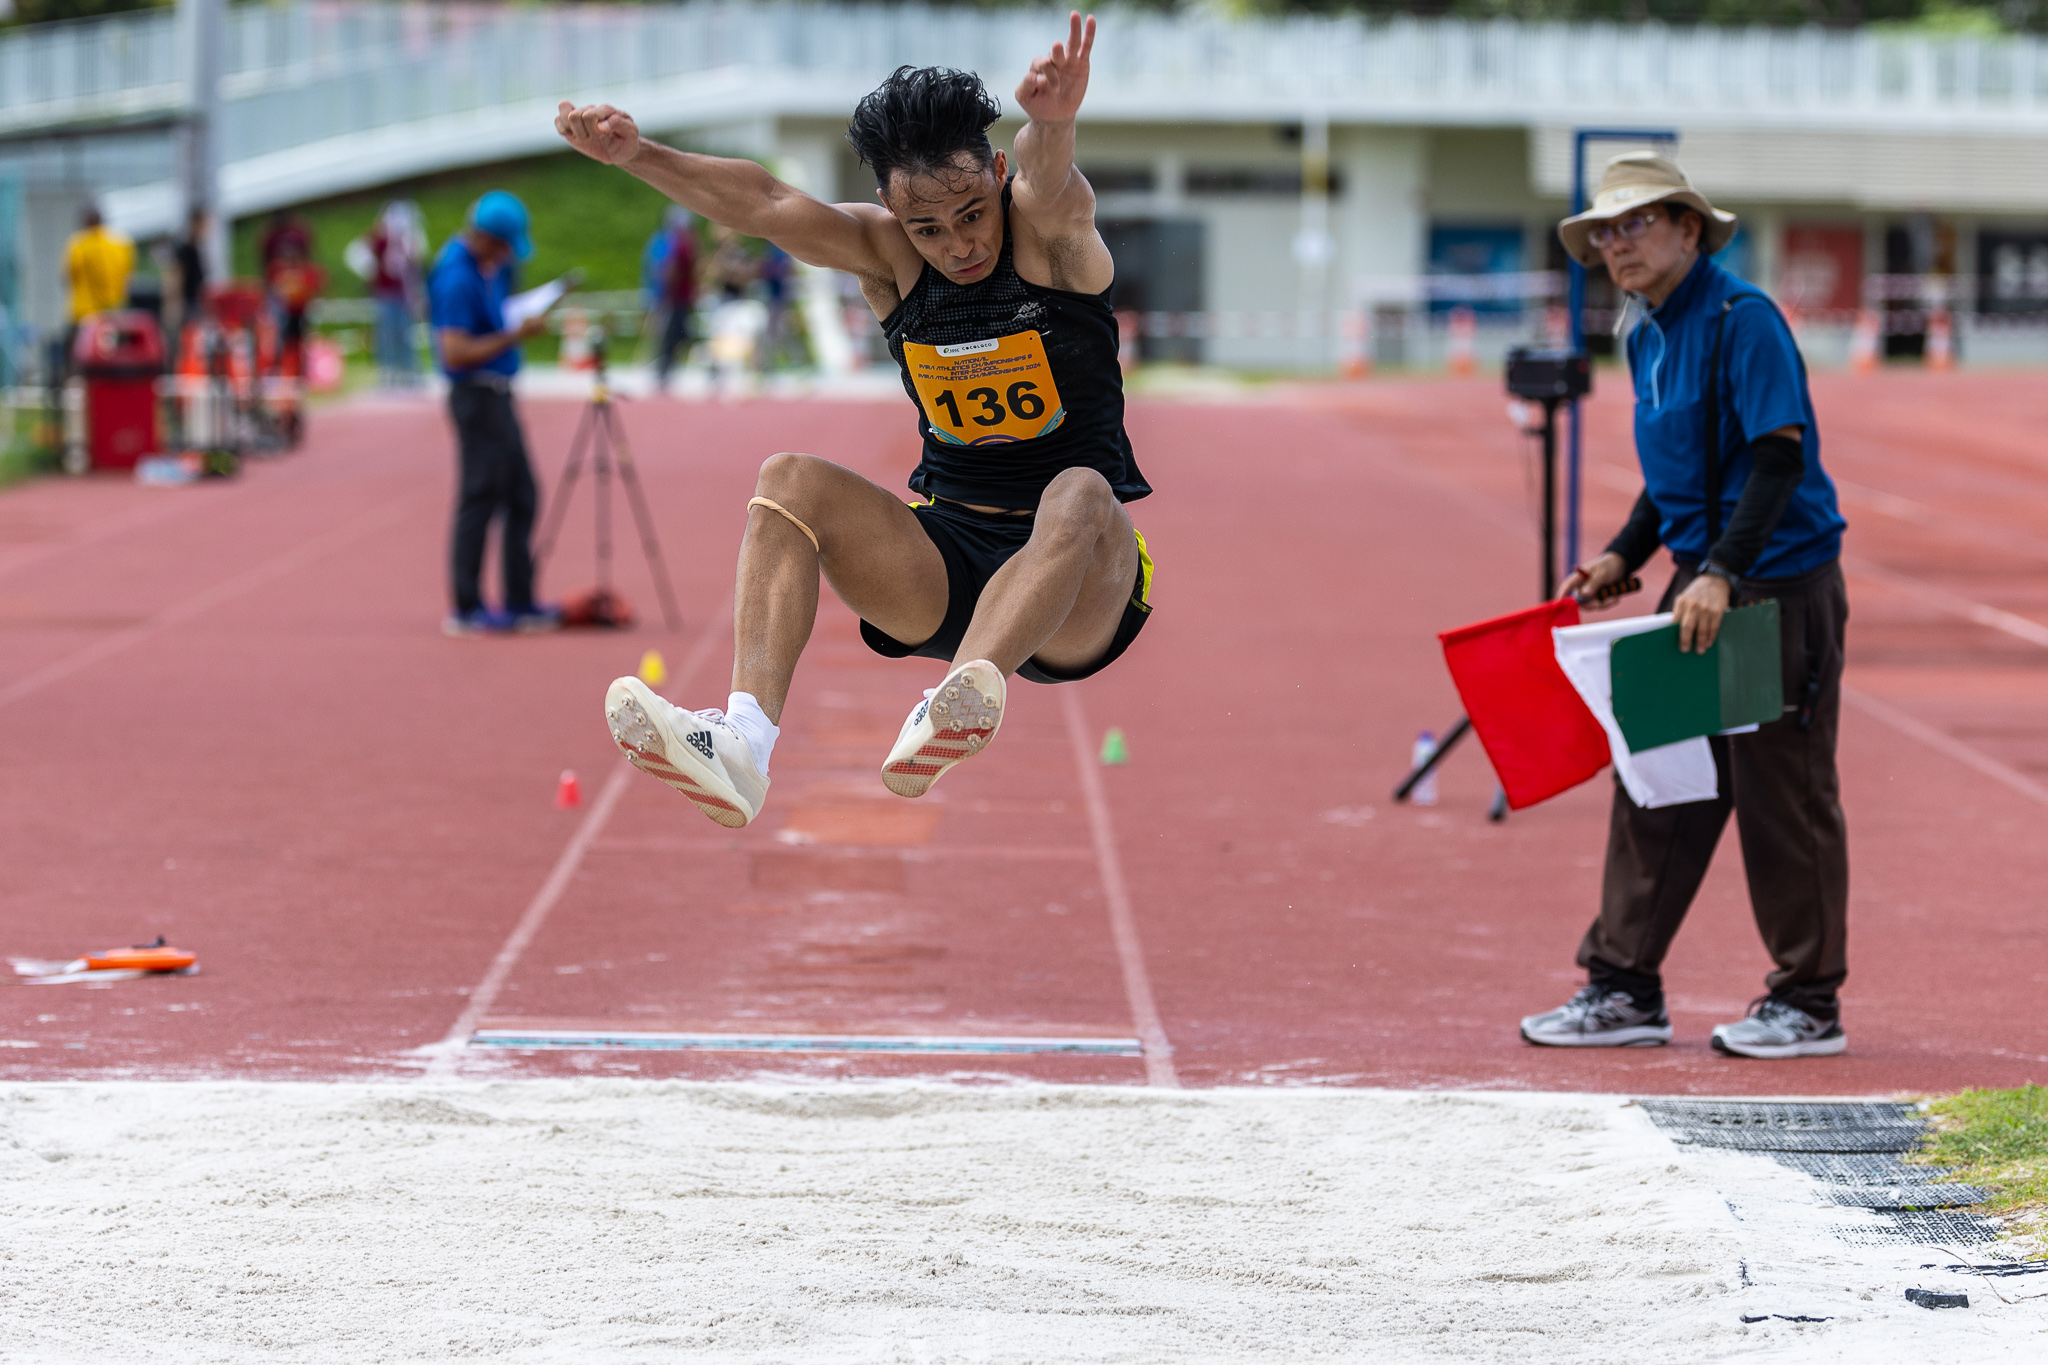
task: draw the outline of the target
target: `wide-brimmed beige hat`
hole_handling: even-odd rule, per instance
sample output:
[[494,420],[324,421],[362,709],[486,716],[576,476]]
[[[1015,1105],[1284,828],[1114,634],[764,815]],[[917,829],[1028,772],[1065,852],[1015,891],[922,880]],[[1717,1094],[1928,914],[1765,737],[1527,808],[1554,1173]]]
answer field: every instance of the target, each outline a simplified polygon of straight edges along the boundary
[[1653,203],[1674,200],[1696,209],[1702,217],[1701,252],[1711,255],[1727,245],[1736,230],[1737,216],[1717,209],[1693,187],[1682,168],[1672,159],[1644,149],[1613,156],[1606,164],[1589,210],[1561,221],[1557,231],[1568,252],[1584,266],[1600,264],[1602,255],[1588,243],[1589,232],[1596,226]]

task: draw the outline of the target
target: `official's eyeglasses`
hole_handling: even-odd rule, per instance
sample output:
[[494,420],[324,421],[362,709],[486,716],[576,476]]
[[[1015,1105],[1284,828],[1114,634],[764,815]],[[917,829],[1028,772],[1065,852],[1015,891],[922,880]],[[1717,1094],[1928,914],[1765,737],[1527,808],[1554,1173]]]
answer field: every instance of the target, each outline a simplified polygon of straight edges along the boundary
[[1602,249],[1619,240],[1633,240],[1642,236],[1658,219],[1658,213],[1645,211],[1632,214],[1609,225],[1596,226],[1589,231],[1587,241],[1596,249]]

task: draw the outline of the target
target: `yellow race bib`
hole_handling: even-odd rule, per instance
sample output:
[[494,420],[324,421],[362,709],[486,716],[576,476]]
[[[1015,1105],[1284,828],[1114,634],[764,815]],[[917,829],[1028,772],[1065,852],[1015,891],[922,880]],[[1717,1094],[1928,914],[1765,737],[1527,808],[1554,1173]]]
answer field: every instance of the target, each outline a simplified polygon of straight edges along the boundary
[[904,342],[904,360],[933,435],[945,442],[964,445],[986,445],[1026,440],[1047,434],[1063,423],[1065,412],[1052,377],[1040,334],[1035,329],[1010,336],[943,346]]

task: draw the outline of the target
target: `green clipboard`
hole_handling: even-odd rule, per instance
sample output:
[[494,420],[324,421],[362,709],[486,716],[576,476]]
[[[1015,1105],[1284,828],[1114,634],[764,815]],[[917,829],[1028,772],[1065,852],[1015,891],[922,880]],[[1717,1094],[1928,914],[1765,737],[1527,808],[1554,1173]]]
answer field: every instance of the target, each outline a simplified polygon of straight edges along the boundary
[[1677,624],[1618,639],[1611,648],[1610,662],[1614,713],[1631,753],[1780,718],[1784,706],[1778,602],[1770,600],[1727,612],[1714,645],[1702,654],[1679,652]]

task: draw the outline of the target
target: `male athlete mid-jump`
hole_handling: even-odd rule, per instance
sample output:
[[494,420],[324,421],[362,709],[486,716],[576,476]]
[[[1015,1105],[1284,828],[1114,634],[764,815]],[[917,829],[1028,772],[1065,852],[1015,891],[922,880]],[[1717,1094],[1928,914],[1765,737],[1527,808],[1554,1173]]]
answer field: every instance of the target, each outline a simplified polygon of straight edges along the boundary
[[612,683],[605,708],[612,735],[634,765],[676,788],[719,824],[741,828],[759,814],[768,786],[769,757],[794,671],[814,625],[820,572],[861,620],[864,640],[884,656],[944,659],[951,669],[912,711],[881,771],[891,792],[920,797],[949,767],[986,747],[1001,723],[1008,674],[1046,683],[1086,678],[1127,649],[1148,616],[1152,561],[1121,504],[1149,494],[1124,431],[1118,330],[1109,299],[1115,264],[1094,224],[1095,194],[1074,164],[1075,120],[1086,90],[1096,21],[1072,14],[1068,40],[1032,63],[1015,96],[1030,122],[1014,138],[1015,167],[986,137],[1001,111],[974,74],[903,67],[856,107],[848,141],[877,177],[879,204],[825,204],[782,183],[752,162],[687,154],[642,139],[630,115],[606,105],[560,108],[556,128],[580,152],[622,168],[709,220],[775,243],[800,261],[856,275],[918,407],[923,456],[908,485],[924,499],[913,506],[854,472],[809,454],[775,453],[762,466],[738,561],[733,689],[725,711],[679,709],[630,676]]

